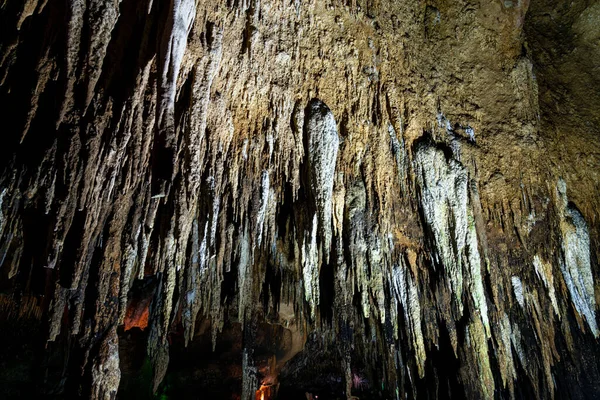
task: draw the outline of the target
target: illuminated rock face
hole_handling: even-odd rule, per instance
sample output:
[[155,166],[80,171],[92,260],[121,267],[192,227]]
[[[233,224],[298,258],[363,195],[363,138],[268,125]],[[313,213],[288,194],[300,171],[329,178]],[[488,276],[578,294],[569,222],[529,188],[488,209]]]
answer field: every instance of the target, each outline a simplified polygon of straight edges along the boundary
[[180,399],[201,393],[214,398],[429,398],[592,398],[600,396],[598,308],[600,192],[600,77],[597,72],[600,7],[585,1],[540,0],[469,3],[404,1],[146,0],[42,2],[8,0],[0,8],[0,94],[3,140],[0,150],[0,338],[11,345],[1,356],[0,397],[143,398],[155,393]]

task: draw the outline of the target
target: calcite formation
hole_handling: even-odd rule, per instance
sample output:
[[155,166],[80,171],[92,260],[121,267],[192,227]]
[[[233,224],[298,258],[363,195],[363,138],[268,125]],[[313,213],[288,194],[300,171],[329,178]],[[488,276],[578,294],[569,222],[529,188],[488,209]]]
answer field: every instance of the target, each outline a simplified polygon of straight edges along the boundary
[[2,0],[0,4],[0,96],[3,138],[0,154],[0,336],[5,348],[0,355],[0,397],[125,398],[205,396],[215,398],[382,398],[592,398],[600,396],[599,296],[600,214],[600,4],[586,0],[453,1],[331,0],[70,0],[61,2]]

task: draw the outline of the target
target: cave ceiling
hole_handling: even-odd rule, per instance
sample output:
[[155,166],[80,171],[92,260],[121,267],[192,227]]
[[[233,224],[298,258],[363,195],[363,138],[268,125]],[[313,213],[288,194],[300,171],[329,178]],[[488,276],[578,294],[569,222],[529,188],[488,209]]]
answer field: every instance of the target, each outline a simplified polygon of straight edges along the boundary
[[2,138],[0,149],[0,343],[0,398],[114,398],[323,399],[600,398],[600,332],[597,311],[600,295],[600,2],[584,0],[111,0],[0,0],[0,107]]

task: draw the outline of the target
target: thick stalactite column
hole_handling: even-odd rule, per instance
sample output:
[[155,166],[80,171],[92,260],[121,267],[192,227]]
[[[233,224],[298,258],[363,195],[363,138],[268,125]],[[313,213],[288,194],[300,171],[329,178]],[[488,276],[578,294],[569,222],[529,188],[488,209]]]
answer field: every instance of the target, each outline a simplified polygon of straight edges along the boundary
[[312,318],[315,319],[315,309],[319,304],[319,277],[321,273],[321,265],[329,263],[332,235],[332,203],[333,189],[339,145],[339,139],[335,119],[329,108],[321,100],[313,99],[309,103],[305,111],[304,121],[305,123],[304,130],[306,145],[305,153],[307,157],[308,177],[308,199],[306,221],[307,225],[302,252],[304,284],[304,290],[307,301],[310,305]]

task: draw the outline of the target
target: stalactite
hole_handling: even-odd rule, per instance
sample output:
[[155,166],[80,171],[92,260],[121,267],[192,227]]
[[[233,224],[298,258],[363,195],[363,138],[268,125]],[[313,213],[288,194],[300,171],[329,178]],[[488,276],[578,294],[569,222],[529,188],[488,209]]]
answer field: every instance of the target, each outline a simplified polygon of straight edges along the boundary
[[196,5],[194,0],[170,0],[163,11],[164,19],[162,23],[163,31],[159,40],[158,51],[159,93],[156,118],[157,124],[155,144],[156,159],[153,164],[154,168],[154,196],[165,196],[167,189],[166,184],[173,176],[173,167],[176,163],[176,148],[175,105],[177,86],[176,86],[182,61],[186,50],[188,35],[193,25],[196,13]]
[[462,293],[466,284],[487,332],[489,332],[489,324],[487,304],[482,282],[481,264],[474,221],[468,198],[468,180],[467,171],[458,161],[451,159],[447,162],[443,151],[427,144],[419,144],[415,153],[416,173],[421,191],[421,202],[425,219],[432,233],[435,256],[440,264],[445,269],[447,285],[451,288],[459,315],[463,313]]
[[308,136],[307,141],[307,151],[311,191],[314,199],[319,222],[319,228],[322,244],[321,248],[322,256],[327,264],[329,257],[329,250],[331,246],[331,237],[332,211],[331,207],[336,164],[339,145],[339,139],[337,131],[337,125],[333,115],[327,106],[319,100],[312,100],[307,107],[307,115],[304,120],[306,125],[305,129]]
[[100,343],[99,359],[93,361],[92,376],[92,391],[91,398],[96,399],[101,399],[105,400],[115,398],[118,390],[120,378],[118,342],[117,333],[114,327],[107,336]]
[[560,268],[571,296],[575,308],[580,315],[584,316],[592,332],[597,338],[600,333],[596,320],[596,300],[590,258],[590,240],[587,225],[581,214],[574,205],[569,204],[566,195],[566,185],[564,181],[560,180],[557,187],[558,194],[561,219],[560,225],[562,234],[562,247],[564,255],[564,263],[560,262]]

